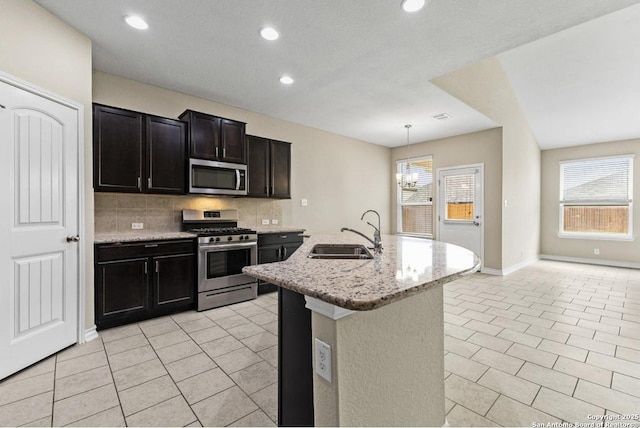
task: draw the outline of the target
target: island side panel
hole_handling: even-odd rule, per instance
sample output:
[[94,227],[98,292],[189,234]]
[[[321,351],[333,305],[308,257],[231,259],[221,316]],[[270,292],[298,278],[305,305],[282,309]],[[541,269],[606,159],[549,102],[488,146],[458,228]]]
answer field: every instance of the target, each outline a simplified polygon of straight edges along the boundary
[[314,372],[315,423],[319,426],[361,426],[365,425],[390,426],[442,426],[445,422],[444,385],[444,331],[442,285],[438,285],[426,291],[375,310],[359,312],[335,321],[314,312],[312,316],[313,337],[317,337],[331,345],[332,349],[333,378],[330,384]]

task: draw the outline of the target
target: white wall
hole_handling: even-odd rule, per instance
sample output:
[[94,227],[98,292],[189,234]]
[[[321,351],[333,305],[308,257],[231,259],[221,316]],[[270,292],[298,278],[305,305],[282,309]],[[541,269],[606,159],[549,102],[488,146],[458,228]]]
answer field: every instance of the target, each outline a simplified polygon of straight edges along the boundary
[[[637,201],[640,194],[640,139],[586,145],[560,149],[546,150],[542,152],[542,208],[541,253],[545,255],[596,260],[602,262],[612,261],[640,265],[640,246],[637,241],[629,242],[562,238],[558,237],[559,227],[559,162],[565,160],[632,154],[635,154],[634,165],[633,199]],[[640,209],[636,203],[633,212],[633,223],[636,228],[634,232],[637,236],[640,225]],[[593,248],[599,248],[600,255],[594,255]]]
[[503,128],[502,162],[502,188],[492,190],[502,192],[502,270],[507,271],[538,257],[540,246],[540,150],[530,128],[509,81],[498,59],[493,57],[435,79],[433,83],[450,93],[496,122]]
[[85,181],[85,234],[81,238],[85,243],[86,255],[85,278],[80,282],[86,287],[86,310],[85,327],[90,328],[93,324],[93,221],[92,157],[91,106],[91,41],[85,36],[56,18],[31,0],[1,0],[0,5],[0,70],[51,92],[84,105]]
[[[163,116],[177,118],[186,108],[241,121],[247,123],[247,133],[285,141],[292,142],[292,199],[281,201],[283,225],[301,226],[311,232],[338,232],[341,227],[348,226],[365,230],[369,227],[359,219],[361,214],[368,209],[375,209],[381,214],[383,233],[388,233],[390,224],[389,203],[390,193],[389,178],[391,174],[389,160],[391,149],[383,147],[229,106],[100,72],[94,72],[93,83],[93,98],[95,102]],[[300,198],[308,199],[308,207],[301,207]]]

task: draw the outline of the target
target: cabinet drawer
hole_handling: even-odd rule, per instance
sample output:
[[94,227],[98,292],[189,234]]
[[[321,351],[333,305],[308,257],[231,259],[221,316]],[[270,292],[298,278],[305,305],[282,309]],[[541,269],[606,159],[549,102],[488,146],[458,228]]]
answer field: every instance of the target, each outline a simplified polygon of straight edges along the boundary
[[95,248],[96,252],[96,262],[102,262],[137,257],[155,256],[173,254],[194,254],[195,250],[194,240],[178,240],[174,241],[150,241],[130,243],[97,244]]
[[288,243],[303,243],[303,238],[299,235],[303,232],[289,232],[285,233],[278,233],[258,234],[258,246],[270,245],[274,245]]

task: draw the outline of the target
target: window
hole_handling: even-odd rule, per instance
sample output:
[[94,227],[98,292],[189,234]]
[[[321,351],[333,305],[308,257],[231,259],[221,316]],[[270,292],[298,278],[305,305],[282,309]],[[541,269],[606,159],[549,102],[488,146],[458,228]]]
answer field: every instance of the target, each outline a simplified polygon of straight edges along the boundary
[[406,161],[397,161],[397,172],[404,175],[408,173],[417,174],[417,181],[415,186],[398,186],[398,232],[401,233],[431,237],[433,236],[433,209],[432,205],[433,197],[433,187],[432,156],[410,160],[408,164]]
[[615,239],[632,239],[632,187],[633,155],[621,156],[560,162],[560,237],[567,237]]
[[445,186],[445,202],[446,206],[445,221],[464,222],[474,221],[474,217],[475,209],[474,205],[476,197],[475,193],[476,189],[476,185],[475,181],[476,175],[475,173],[465,174],[444,176]]

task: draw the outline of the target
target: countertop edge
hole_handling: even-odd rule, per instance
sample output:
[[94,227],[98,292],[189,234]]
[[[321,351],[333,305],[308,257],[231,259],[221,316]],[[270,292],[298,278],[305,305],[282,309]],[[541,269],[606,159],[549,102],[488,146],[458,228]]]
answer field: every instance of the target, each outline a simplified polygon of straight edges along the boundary
[[[243,271],[248,273],[257,278],[298,293],[315,298],[342,308],[357,311],[364,311],[373,310],[425,291],[436,286],[450,282],[478,271],[481,265],[479,258],[477,264],[471,268],[424,283],[408,289],[400,290],[396,292],[387,294],[377,299],[363,301],[359,301],[351,299],[343,299],[337,296],[326,293],[318,293],[303,287],[281,280],[274,276],[261,274],[261,273],[251,271],[251,267],[244,268]],[[284,264],[288,262],[279,262],[279,264]]]

